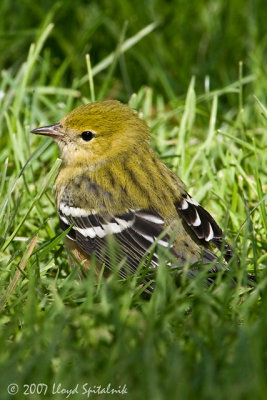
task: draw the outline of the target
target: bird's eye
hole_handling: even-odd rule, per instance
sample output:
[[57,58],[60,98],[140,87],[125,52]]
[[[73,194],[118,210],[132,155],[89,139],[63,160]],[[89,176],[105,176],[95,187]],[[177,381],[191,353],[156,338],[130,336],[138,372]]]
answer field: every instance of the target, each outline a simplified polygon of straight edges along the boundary
[[85,141],[89,141],[95,136],[93,132],[91,131],[84,131],[81,135],[82,139]]

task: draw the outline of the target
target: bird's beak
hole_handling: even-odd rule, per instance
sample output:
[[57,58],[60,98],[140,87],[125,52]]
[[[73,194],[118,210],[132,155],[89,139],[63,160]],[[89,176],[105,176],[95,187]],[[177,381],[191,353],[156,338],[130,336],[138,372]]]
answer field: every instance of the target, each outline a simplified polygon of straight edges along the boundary
[[56,124],[48,126],[46,126],[38,128],[32,130],[31,133],[49,136],[55,139],[61,137],[65,136],[64,135],[62,131],[62,125],[61,127],[60,123],[56,123]]

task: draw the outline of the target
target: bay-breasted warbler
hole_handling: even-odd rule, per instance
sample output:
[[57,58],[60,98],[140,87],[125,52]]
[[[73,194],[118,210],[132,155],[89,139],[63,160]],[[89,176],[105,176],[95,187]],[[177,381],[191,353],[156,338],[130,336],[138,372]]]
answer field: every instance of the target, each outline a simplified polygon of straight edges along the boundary
[[32,133],[50,136],[57,142],[62,160],[62,165],[54,186],[60,223],[64,230],[72,225],[67,237],[68,245],[79,260],[85,262],[85,268],[89,268],[90,258],[94,252],[98,261],[108,268],[113,268],[107,242],[110,238],[114,238],[120,249],[116,254],[116,262],[123,265],[120,271],[121,277],[126,277],[126,265],[130,272],[134,273],[143,257],[149,257],[149,250],[156,241],[156,247],[148,267],[153,270],[158,264],[158,256],[157,249],[168,247],[179,265],[192,264],[200,261],[204,264],[217,259],[211,251],[212,244],[221,250],[227,262],[232,256],[232,249],[224,239],[220,228],[209,213],[198,204],[186,191],[183,183],[157,156],[149,145],[150,132],[148,126],[131,108],[116,101],[104,101],[83,105],[70,112],[59,122],[53,125],[34,129]]

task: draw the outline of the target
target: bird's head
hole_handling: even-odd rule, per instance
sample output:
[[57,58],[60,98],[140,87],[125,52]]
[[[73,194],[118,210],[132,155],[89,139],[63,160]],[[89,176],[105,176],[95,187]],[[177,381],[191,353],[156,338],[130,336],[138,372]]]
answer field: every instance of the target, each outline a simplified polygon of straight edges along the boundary
[[60,122],[53,125],[34,129],[31,133],[50,136],[57,142],[63,162],[69,165],[91,165],[117,156],[126,151],[134,151],[135,146],[147,146],[149,135],[149,129],[145,122],[139,118],[136,112],[127,106],[115,100],[89,103],[76,108],[60,120]]

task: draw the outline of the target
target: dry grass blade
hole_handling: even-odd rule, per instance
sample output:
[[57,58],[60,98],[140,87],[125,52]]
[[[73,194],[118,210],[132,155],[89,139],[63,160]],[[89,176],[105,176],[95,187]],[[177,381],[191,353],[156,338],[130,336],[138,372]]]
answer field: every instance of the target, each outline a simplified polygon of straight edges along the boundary
[[38,234],[36,234],[32,239],[29,244],[25,253],[20,262],[17,270],[14,276],[14,277],[10,283],[5,294],[4,294],[0,300],[0,310],[1,312],[4,308],[6,304],[9,297],[10,297],[14,290],[27,264],[27,262],[31,255],[36,245],[38,238]]

